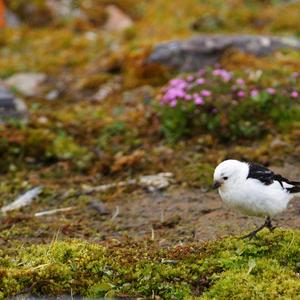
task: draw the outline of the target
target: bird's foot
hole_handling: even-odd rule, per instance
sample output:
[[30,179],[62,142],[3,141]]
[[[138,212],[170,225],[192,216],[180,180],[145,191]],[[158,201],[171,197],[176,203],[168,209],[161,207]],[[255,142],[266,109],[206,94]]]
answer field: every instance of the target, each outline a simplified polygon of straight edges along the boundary
[[267,218],[265,223],[265,227],[267,227],[271,233],[272,232],[275,230],[276,226],[275,226],[271,223],[271,219],[269,218]]
[[253,231],[248,234],[244,236],[242,236],[242,239],[250,239],[250,240],[255,237],[258,237],[256,236],[257,234],[260,230],[255,230]]
[[274,232],[274,230],[278,227],[276,226],[272,226],[274,225],[266,227],[268,228],[270,232]]
[[245,238],[253,239],[251,238],[256,237],[256,234],[260,231],[265,228],[268,228],[269,230],[269,231],[273,232],[276,227],[277,226],[273,226],[273,224],[271,222],[271,218],[269,217],[267,217],[264,224],[252,232],[242,237],[242,239],[247,239]]

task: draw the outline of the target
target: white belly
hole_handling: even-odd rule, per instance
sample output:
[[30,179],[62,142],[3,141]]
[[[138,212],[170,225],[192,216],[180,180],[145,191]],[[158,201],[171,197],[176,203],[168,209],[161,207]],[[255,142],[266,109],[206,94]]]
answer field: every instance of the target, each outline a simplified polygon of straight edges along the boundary
[[269,216],[271,217],[280,213],[286,209],[289,201],[293,196],[284,191],[278,182],[274,182],[273,184],[269,185],[265,185],[261,183],[254,179],[248,179],[242,184],[238,185],[234,188],[223,187],[219,189],[219,193],[224,202],[229,206],[238,211],[242,213],[247,215],[258,216]]

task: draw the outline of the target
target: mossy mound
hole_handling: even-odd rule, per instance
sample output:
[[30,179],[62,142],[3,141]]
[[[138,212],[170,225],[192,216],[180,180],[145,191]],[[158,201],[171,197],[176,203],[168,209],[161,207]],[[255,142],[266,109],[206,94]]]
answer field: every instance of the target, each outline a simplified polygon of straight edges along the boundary
[[207,243],[176,246],[168,249],[159,248],[155,242],[147,242],[136,244],[131,243],[126,245],[114,244],[107,246],[98,245],[76,240],[60,242],[54,242],[49,245],[35,245],[25,248],[21,247],[8,250],[1,250],[0,269],[0,297],[5,298],[28,290],[35,295],[43,295],[76,294],[93,297],[108,296],[123,296],[152,297],[157,296],[157,299],[287,299],[298,299],[300,292],[299,267],[300,257],[300,231],[284,230],[277,229],[274,233],[262,232],[256,240],[244,240],[234,237]]

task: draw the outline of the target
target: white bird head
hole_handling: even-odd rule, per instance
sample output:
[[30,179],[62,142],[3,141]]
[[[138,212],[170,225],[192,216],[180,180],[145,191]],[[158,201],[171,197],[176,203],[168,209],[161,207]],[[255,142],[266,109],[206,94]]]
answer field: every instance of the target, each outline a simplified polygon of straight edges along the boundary
[[223,188],[236,182],[240,180],[245,180],[247,177],[249,170],[248,164],[244,162],[241,162],[237,160],[225,160],[217,166],[214,172],[214,181],[213,188],[215,189],[219,188]]

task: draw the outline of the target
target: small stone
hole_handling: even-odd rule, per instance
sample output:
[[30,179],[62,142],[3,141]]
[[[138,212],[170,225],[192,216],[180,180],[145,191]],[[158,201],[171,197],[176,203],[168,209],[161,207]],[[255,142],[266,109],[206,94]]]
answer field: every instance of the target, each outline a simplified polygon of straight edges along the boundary
[[91,31],[89,31],[84,34],[85,38],[89,41],[93,41],[97,40],[98,35],[96,34],[98,33]]
[[89,207],[95,210],[101,215],[109,215],[110,213],[110,212],[106,206],[102,201],[98,200],[91,200],[89,203]]
[[74,1],[72,0],[59,0],[61,1],[53,0],[46,0],[46,4],[48,8],[54,16],[61,18],[66,18],[71,19],[77,17],[82,17],[83,14],[81,10],[77,8],[74,8]]
[[0,117],[1,121],[4,121],[10,118],[14,118],[22,120],[26,122],[27,120],[27,107],[25,103],[22,99],[18,98],[14,98],[16,97],[7,89],[3,86],[0,85]]
[[154,175],[142,176],[139,178],[139,182],[141,186],[147,188],[149,192],[154,192],[158,190],[162,190],[165,189],[170,186],[171,182],[172,184],[174,180],[173,178],[173,174],[169,172],[164,172],[166,173],[161,173]]
[[19,92],[26,96],[30,97],[31,96],[36,96],[40,93],[41,89],[41,86],[45,81],[47,77],[45,74],[41,73],[17,73],[6,80],[5,82],[8,86],[12,88],[16,88]]
[[50,101],[56,100],[57,99],[59,95],[59,91],[57,90],[53,90],[51,91],[47,94],[45,98]]
[[104,100],[115,92],[121,89],[121,84],[118,78],[114,80],[102,85],[96,93],[92,96],[92,100],[96,101],[100,101]]
[[11,11],[7,9],[6,8],[5,15],[6,23],[8,27],[12,27],[13,28],[17,27],[21,25],[21,21],[16,14],[15,14]]
[[279,139],[274,139],[270,145],[271,148],[274,149],[278,149],[283,148],[289,145],[288,144],[288,143],[285,142]]
[[115,5],[108,5],[106,9],[108,16],[107,22],[105,23],[104,27],[107,31],[114,32],[121,32],[133,26],[133,22],[129,16],[127,15]]
[[49,120],[48,119],[48,118],[44,116],[40,116],[38,119],[38,122],[41,124],[47,124]]

